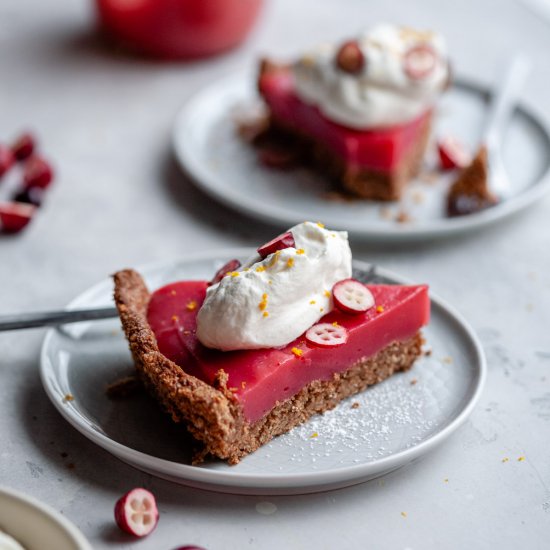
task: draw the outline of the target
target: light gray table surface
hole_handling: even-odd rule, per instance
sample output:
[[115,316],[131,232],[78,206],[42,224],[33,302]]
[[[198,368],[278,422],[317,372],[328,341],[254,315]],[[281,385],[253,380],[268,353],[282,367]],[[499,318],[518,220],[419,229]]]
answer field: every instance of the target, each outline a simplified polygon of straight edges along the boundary
[[[210,550],[252,548],[372,548],[377,549],[548,548],[550,537],[550,201],[548,197],[524,214],[473,236],[413,246],[379,247],[352,241],[355,257],[375,262],[414,280],[429,282],[432,290],[455,305],[478,332],[488,357],[489,377],[480,403],[468,422],[448,442],[416,464],[364,485],[316,495],[285,497],[250,497],[223,495],[186,488],[153,478],[124,464],[82,437],[61,418],[43,391],[38,374],[39,352],[43,330],[0,334],[0,484],[18,489],[49,503],[76,524],[96,548],[171,549],[183,543],[197,543]],[[0,313],[61,307],[80,292],[119,268],[174,257],[201,250],[258,244],[275,232],[212,202],[183,177],[170,154],[170,130],[176,112],[192,93],[217,78],[254,63],[260,53],[290,55],[319,40],[342,37],[381,19],[440,29],[448,37],[457,72],[489,83],[495,63],[519,47],[534,57],[535,67],[524,98],[550,120],[550,24],[514,0],[377,2],[365,0],[270,0],[250,40],[242,48],[221,57],[191,64],[157,64],[111,54],[99,49],[89,33],[92,13],[86,0],[1,0],[0,5],[0,139],[7,140],[26,127],[34,129],[59,173],[46,204],[26,232],[14,237],[0,237]],[[112,504],[128,487],[148,486],[158,498],[162,520],[154,535],[135,543],[118,532],[112,521]]]

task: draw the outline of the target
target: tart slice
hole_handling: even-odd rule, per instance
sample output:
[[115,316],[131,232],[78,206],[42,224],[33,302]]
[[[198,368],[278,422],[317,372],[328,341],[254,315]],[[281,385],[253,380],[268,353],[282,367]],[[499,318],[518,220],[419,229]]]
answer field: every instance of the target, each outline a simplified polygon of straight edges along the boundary
[[[419,331],[429,320],[429,300],[426,286],[368,285],[346,278],[335,286],[335,298],[300,296],[291,311],[300,310],[300,317],[288,323],[296,324],[309,314],[315,322],[288,340],[294,326],[287,327],[286,343],[266,348],[262,338],[280,338],[283,330],[270,331],[270,311],[277,327],[277,284],[283,279],[288,303],[292,302],[293,282],[288,280],[296,267],[296,279],[304,266],[289,266],[283,255],[304,256],[309,252],[300,248],[288,247],[227,275],[213,285],[206,281],[179,281],[160,288],[151,294],[137,271],[125,270],[115,274],[115,299],[138,373],[143,381],[176,422],[184,422],[193,436],[204,445],[204,453],[235,463],[276,436],[284,433],[316,414],[333,408],[343,399],[410,367],[421,352],[422,339]],[[244,316],[237,291],[244,290],[248,304],[254,295],[251,285],[261,278],[272,281],[273,294],[261,293],[257,311],[254,303],[249,313],[258,334],[246,336],[247,320]],[[225,314],[218,307],[216,317],[209,317],[213,304],[222,295]],[[230,317],[232,312],[239,315],[238,329],[233,326]],[[322,247],[319,258],[334,254]],[[212,327],[221,314],[227,319]],[[315,261],[312,238],[310,254]],[[288,311],[284,311],[283,319],[290,319]],[[298,237],[301,229],[293,228]]]
[[440,94],[449,84],[449,71],[443,39],[436,33],[389,25],[379,25],[357,38],[338,45],[322,45],[292,64],[282,65],[265,60],[261,63],[258,84],[259,91],[268,108],[270,120],[269,131],[259,141],[260,146],[268,143],[278,151],[285,145],[332,179],[344,192],[360,198],[383,200],[399,199],[407,182],[419,171],[429,136],[434,107]]

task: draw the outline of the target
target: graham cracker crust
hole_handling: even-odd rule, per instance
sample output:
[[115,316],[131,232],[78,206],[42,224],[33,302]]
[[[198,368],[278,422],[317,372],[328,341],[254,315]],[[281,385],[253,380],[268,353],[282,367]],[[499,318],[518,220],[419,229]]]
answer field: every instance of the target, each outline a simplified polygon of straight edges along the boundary
[[[417,175],[420,171],[430,135],[433,115],[429,115],[422,122],[418,137],[395,169],[389,172],[350,166],[339,156],[321,142],[286,124],[270,114],[267,127],[260,136],[256,136],[255,141],[260,148],[271,142],[278,149],[289,148],[294,153],[293,160],[299,159],[320,174],[328,177],[342,191],[353,197],[364,199],[386,201],[394,201],[400,198],[407,183]],[[260,62],[259,78],[265,75],[289,70],[289,66],[280,64],[265,59]]]
[[139,377],[147,388],[176,422],[184,422],[188,430],[204,447],[198,459],[211,455],[235,464],[243,457],[252,452],[275,437],[288,431],[316,414],[332,409],[343,399],[359,392],[371,385],[382,381],[398,371],[408,370],[421,353],[422,338],[419,332],[404,342],[394,342],[373,356],[359,361],[343,372],[335,375],[330,380],[317,380],[312,382],[291,398],[277,403],[273,409],[257,422],[250,424],[244,417],[237,399],[227,388],[227,374],[221,369],[213,386],[190,375],[160,352],[154,335],[147,321],[147,311],[150,295],[141,276],[135,270],[123,270],[114,275],[115,286],[114,297]]

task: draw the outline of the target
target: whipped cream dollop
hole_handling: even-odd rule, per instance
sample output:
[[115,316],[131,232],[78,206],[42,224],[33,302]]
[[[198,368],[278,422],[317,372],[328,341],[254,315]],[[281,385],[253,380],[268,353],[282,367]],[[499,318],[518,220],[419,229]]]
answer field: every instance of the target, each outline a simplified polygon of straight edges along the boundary
[[331,289],[336,282],[351,277],[352,259],[346,232],[326,230],[320,223],[304,222],[289,229],[294,238],[295,246],[280,250],[262,259],[258,257],[251,260],[238,271],[225,276],[219,283],[208,288],[205,300],[197,316],[197,337],[202,344],[208,347],[226,351],[232,350],[270,348],[284,346],[302,334],[332,309]]
[[354,129],[364,129],[374,127],[383,127],[405,123],[419,116],[433,105],[449,81],[449,67],[445,42],[440,34],[430,31],[418,31],[410,28],[387,24],[380,24],[365,32],[352,42],[362,59],[362,63],[353,74],[342,69],[338,62],[341,45],[325,44],[306,54],[292,66],[296,93],[304,102],[316,105],[325,116],[335,122]]

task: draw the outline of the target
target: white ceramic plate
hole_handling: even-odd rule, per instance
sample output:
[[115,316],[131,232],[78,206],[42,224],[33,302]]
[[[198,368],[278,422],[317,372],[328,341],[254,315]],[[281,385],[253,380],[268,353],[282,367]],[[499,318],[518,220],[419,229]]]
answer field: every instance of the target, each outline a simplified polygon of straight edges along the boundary
[[[381,203],[369,201],[338,202],[325,198],[329,184],[307,170],[281,171],[267,169],[258,163],[255,151],[236,135],[236,113],[258,105],[253,79],[245,74],[237,74],[202,90],[184,106],[176,119],[173,135],[173,145],[180,164],[200,188],[212,197],[244,214],[286,228],[307,219],[321,221],[331,227],[348,230],[353,236],[380,242],[426,240],[474,230],[502,219],[533,203],[550,188],[550,136],[540,119],[521,107],[516,110],[505,136],[503,149],[504,161],[512,186],[510,198],[493,208],[472,215],[450,219],[445,216],[445,197],[452,175],[440,176],[437,183],[417,180],[410,185],[403,199],[397,203]],[[436,119],[434,135],[451,134],[475,149],[480,138],[490,93],[478,86],[458,80],[441,101]],[[396,220],[401,212],[409,216],[411,222],[401,223]],[[426,163],[435,167],[436,161],[428,153]],[[428,151],[435,156],[433,144]]]
[[26,495],[3,486],[0,490],[0,529],[15,539],[28,550],[92,550],[91,546],[77,528],[64,517],[50,507]]
[[[356,484],[408,464],[439,444],[465,420],[479,397],[485,376],[485,362],[481,346],[469,327],[452,308],[432,296],[432,319],[424,333],[432,351],[431,356],[422,357],[410,372],[397,375],[357,396],[344,401],[336,408],[277,438],[233,467],[216,460],[197,467],[190,465],[192,443],[183,428],[172,423],[147,396],[114,403],[105,396],[106,385],[134,372],[132,362],[118,320],[85,322],[48,332],[43,346],[41,358],[41,377],[47,394],[64,417],[88,438],[126,462],[149,473],[183,484],[224,492],[250,494],[286,494],[316,492]],[[207,279],[229,259],[250,257],[251,251],[239,249],[219,254],[200,255],[188,260],[146,267],[140,270],[151,289],[179,279]],[[90,307],[110,304],[113,283],[107,280],[90,289],[71,303],[69,307]],[[376,270],[381,282],[402,282],[397,276],[383,270]],[[356,262],[354,267],[367,271],[368,264]],[[360,402],[359,408],[350,408],[354,401]],[[74,400],[64,399],[70,393]]]

